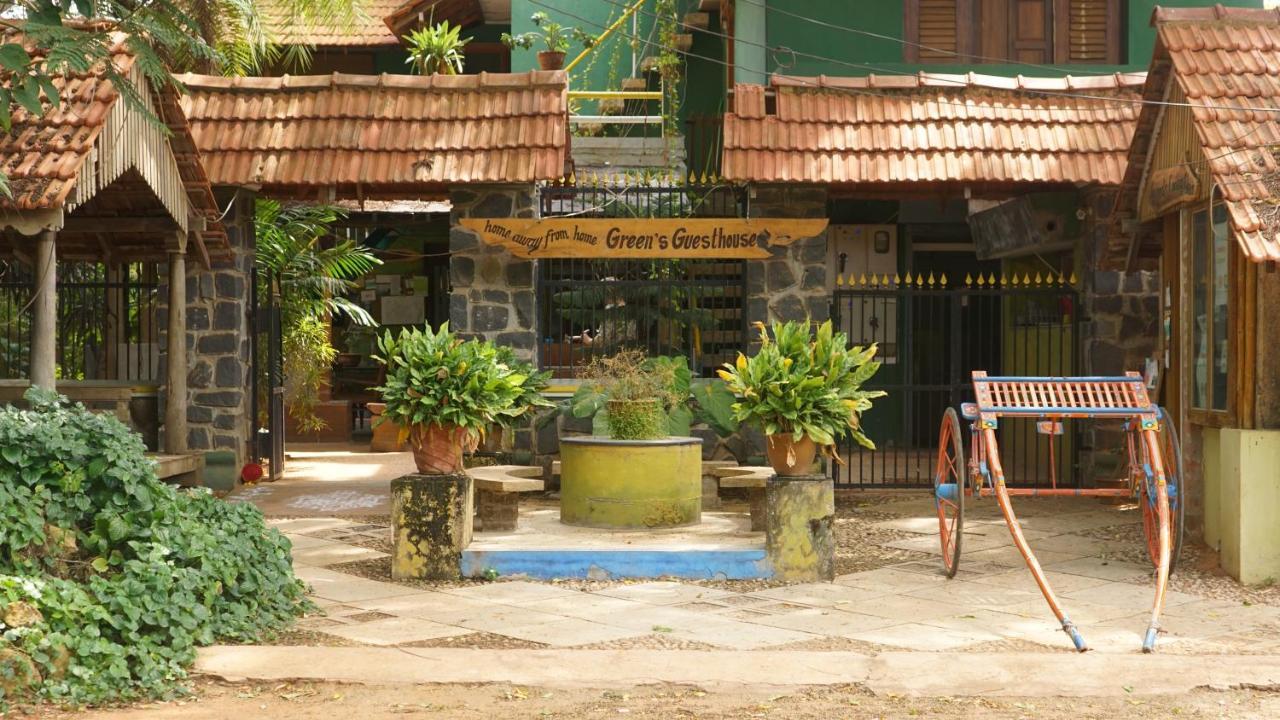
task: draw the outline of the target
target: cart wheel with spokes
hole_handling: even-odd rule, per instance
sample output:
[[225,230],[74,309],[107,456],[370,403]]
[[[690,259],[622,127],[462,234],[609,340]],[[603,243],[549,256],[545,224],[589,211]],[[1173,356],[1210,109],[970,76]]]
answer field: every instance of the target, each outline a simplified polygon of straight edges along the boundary
[[[1176,430],[1164,409],[1160,407],[1158,436],[1161,455],[1161,462],[1165,475],[1171,522],[1171,546],[1170,573],[1176,568],[1183,541],[1185,517],[1185,506],[1181,449]],[[1149,487],[1145,479],[1140,484],[1140,500],[1143,516],[1143,527],[1150,559],[1156,565],[1159,561],[1159,523],[1155,487]]]
[[943,564],[947,577],[953,577],[957,571],[961,548],[966,468],[960,421],[954,408],[947,408],[942,419],[934,478],[934,494],[938,517]]

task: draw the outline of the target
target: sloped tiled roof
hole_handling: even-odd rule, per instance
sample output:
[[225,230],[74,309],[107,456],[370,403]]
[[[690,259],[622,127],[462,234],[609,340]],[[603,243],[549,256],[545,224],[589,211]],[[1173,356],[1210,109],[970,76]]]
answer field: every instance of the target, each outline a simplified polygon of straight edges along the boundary
[[272,78],[231,78],[185,74],[179,78],[191,92],[182,102],[214,185],[258,185],[276,189],[331,187],[348,196],[421,197],[425,187],[470,183],[529,182],[563,177],[568,151],[567,79],[564,72],[536,72],[450,76],[362,75],[287,76]]
[[391,31],[383,19],[398,9],[405,0],[361,0],[362,12],[355,17],[334,23],[299,22],[288,13],[287,5],[279,0],[261,0],[262,22],[271,31],[274,41],[282,45],[305,45],[317,47],[368,47],[393,46],[401,44],[398,36]]
[[[172,88],[149,91],[127,50],[125,35],[111,37],[110,62],[117,74],[140,86],[143,99],[170,131],[167,137],[155,132],[149,120],[117,118],[116,134],[132,135],[128,139],[103,134],[119,111],[120,94],[101,66],[86,72],[52,76],[51,81],[59,91],[60,103],[36,118],[19,106],[12,109],[10,133],[0,133],[0,171],[8,177],[12,198],[0,197],[0,209],[21,211],[67,208],[83,204],[128,171],[131,155],[125,139],[136,149],[154,140],[153,147],[165,147],[172,157],[177,176],[152,188],[171,213],[181,208],[180,226],[187,226],[186,207],[178,198],[185,197],[191,208],[209,219],[205,237],[224,238],[217,205]],[[145,167],[136,167],[143,177],[161,178],[167,159],[150,155]],[[34,57],[41,51],[15,33],[7,33],[3,41],[23,43]],[[126,112],[141,116],[142,111],[126,107]],[[89,163],[95,152],[104,155]]]
[[[0,207],[22,210],[48,209],[63,206],[74,187],[82,167],[106,123],[108,113],[118,98],[118,92],[103,71],[54,77],[52,81],[59,90],[61,105],[36,118],[19,106],[13,107],[10,133],[0,133],[0,170],[7,176],[13,196],[11,200],[0,196]],[[133,64],[133,57],[126,52],[121,38],[111,47],[111,61],[121,75],[126,75]]]
[[[1210,175],[1223,196],[1234,235],[1246,256],[1255,261],[1280,261],[1280,218],[1273,200],[1280,186],[1280,164],[1274,154],[1280,147],[1280,11],[1217,6],[1201,8],[1157,8],[1153,16],[1157,40],[1145,97],[1156,102],[1162,99],[1171,76],[1191,107],[1192,122],[1203,151]],[[1116,207],[1119,213],[1129,213],[1135,208],[1151,142],[1134,143],[1129,159],[1129,169]],[[1139,123],[1139,137],[1150,139],[1161,115],[1158,104],[1144,107]],[[1127,239],[1113,237],[1111,256],[1116,261],[1127,252]]]
[[766,89],[758,85],[737,85],[734,90],[734,112],[725,115],[723,176],[741,181],[837,184],[938,183],[1028,183],[1119,184],[1139,107],[1135,102],[1143,77],[1142,73],[1086,77],[1041,78],[922,74],[907,76],[822,77],[772,77],[775,111],[766,113]]
[[385,25],[396,35],[403,35],[410,31],[420,23],[448,21],[451,25],[465,27],[484,22],[485,17],[479,0],[408,0],[397,4],[394,10],[382,16]]

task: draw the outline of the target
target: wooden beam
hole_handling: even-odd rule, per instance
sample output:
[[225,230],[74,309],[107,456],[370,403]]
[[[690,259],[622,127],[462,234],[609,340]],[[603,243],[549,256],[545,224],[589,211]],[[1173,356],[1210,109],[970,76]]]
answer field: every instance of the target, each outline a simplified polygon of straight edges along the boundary
[[178,224],[170,217],[125,217],[66,217],[62,230],[69,233],[122,233],[169,232],[179,228]]
[[197,232],[192,232],[191,236],[195,241],[196,251],[200,258],[202,266],[205,270],[211,270],[211,264],[210,255],[201,234]]
[[56,232],[44,231],[40,235],[36,245],[35,283],[33,306],[32,338],[30,379],[32,386],[55,390],[57,300],[56,295]]

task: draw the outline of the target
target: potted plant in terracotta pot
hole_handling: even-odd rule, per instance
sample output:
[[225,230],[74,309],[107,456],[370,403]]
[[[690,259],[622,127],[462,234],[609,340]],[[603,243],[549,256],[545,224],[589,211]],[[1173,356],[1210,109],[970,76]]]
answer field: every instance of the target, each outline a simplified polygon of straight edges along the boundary
[[402,330],[397,337],[388,332],[378,341],[380,355],[374,357],[386,365],[386,378],[379,390],[383,396],[382,422],[394,422],[400,427],[401,438],[409,441],[419,472],[426,474],[450,474],[462,471],[464,449],[475,446],[495,424],[515,418],[536,406],[550,404],[539,398],[535,401],[529,391],[529,378],[522,367],[513,367],[506,362],[510,357],[491,342],[474,340],[465,341],[453,334],[445,322],[437,332],[428,327]]
[[588,49],[596,43],[594,37],[578,28],[566,28],[562,24],[551,21],[545,12],[536,12],[529,18],[539,30],[513,35],[504,32],[500,38],[507,47],[513,49],[517,48],[530,49],[536,44],[543,44],[547,48],[536,53],[539,66],[542,70],[559,70],[563,68],[566,53],[574,39]]
[[756,425],[765,433],[770,463],[779,476],[809,475],[820,452],[839,462],[835,449],[836,442],[847,434],[865,448],[875,448],[860,426],[860,414],[871,408],[871,399],[884,396],[885,392],[860,389],[878,371],[880,363],[874,360],[876,346],[850,348],[845,334],[834,332],[829,320],[811,334],[809,322],[773,323],[772,336],[762,323],[756,323],[760,336],[760,350],[749,358],[740,353],[735,364],[728,364],[718,373],[738,399],[733,406],[735,416],[739,421]]

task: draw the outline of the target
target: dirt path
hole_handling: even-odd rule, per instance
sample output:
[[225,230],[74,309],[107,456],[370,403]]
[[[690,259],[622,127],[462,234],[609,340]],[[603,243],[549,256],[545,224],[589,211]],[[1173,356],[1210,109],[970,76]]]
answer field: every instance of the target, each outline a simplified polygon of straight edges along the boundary
[[407,717],[464,719],[523,718],[701,718],[716,719],[761,718],[833,720],[837,718],[948,718],[1079,720],[1198,718],[1268,719],[1280,716],[1280,694],[1255,690],[1207,691],[1153,698],[997,698],[922,698],[874,695],[857,686],[801,690],[777,696],[740,690],[708,692],[690,686],[653,686],[624,690],[599,689],[566,691],[504,685],[364,686],[329,684],[227,684],[203,680],[197,683],[193,698],[118,709],[65,713],[45,709],[34,713],[43,720],[218,720],[241,717],[268,718],[272,720],[317,720],[321,718],[400,719]]

